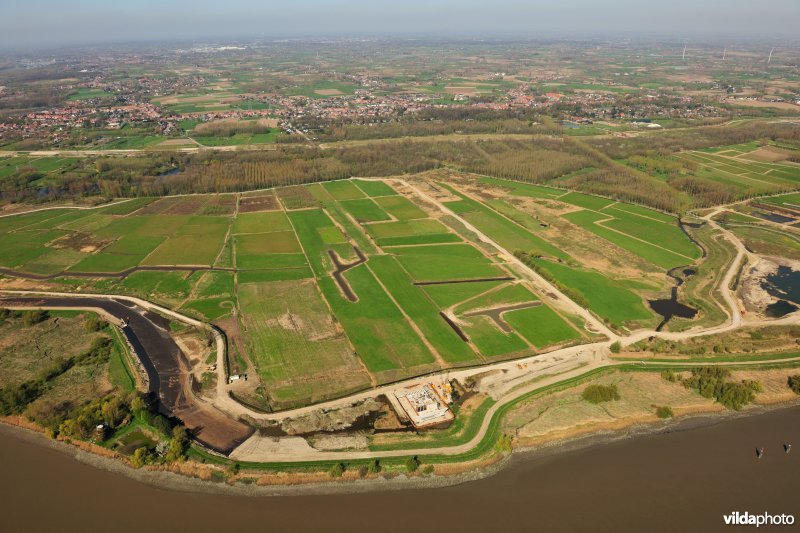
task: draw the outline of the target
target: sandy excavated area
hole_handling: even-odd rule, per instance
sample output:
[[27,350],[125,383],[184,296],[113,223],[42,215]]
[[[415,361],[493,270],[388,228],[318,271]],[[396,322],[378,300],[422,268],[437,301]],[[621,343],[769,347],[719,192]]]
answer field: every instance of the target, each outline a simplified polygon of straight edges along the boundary
[[312,448],[325,451],[353,450],[357,449],[360,450],[367,449],[369,445],[369,441],[366,435],[325,435],[315,436],[311,442]]
[[320,453],[313,448],[301,437],[280,437],[280,438],[264,436],[255,433],[233,451],[229,457],[235,460],[260,462],[279,457],[293,457],[301,455]]

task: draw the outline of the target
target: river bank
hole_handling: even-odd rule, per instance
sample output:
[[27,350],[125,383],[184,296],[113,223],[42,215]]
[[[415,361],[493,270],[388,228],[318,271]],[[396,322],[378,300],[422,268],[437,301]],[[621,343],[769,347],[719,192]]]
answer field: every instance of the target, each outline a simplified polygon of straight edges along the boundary
[[[138,469],[133,468],[121,457],[103,448],[86,443],[67,442],[48,438],[42,431],[29,423],[14,424],[10,418],[0,420],[0,435],[16,438],[31,444],[52,449],[81,463],[126,477],[149,486],[173,491],[257,497],[262,496],[274,496],[338,494],[352,494],[409,489],[427,489],[454,486],[487,478],[500,473],[521,461],[549,458],[563,454],[646,437],[702,429],[734,420],[758,416],[786,409],[800,409],[800,398],[795,401],[752,406],[742,411],[711,411],[694,413],[678,418],[644,423],[635,420],[616,428],[579,433],[569,436],[556,435],[533,446],[516,447],[512,454],[496,455],[490,458],[469,463],[438,465],[434,475],[409,475],[393,473],[387,476],[375,475],[365,478],[358,477],[356,473],[337,481],[330,480],[326,472],[308,474],[266,473],[249,472],[227,479],[210,475],[211,471],[222,472],[223,468],[192,462],[170,468],[153,467]],[[241,483],[242,477],[258,481],[247,483]]]
[[[726,531],[722,516],[735,511],[800,514],[800,503],[795,496],[800,490],[800,456],[782,451],[782,444],[800,441],[800,406],[787,408],[759,409],[731,417],[686,420],[650,434],[612,440],[602,437],[559,447],[557,452],[514,453],[494,475],[448,487],[388,491],[393,484],[363,484],[360,494],[342,487],[315,495],[295,492],[292,498],[260,498],[215,484],[210,490],[185,480],[167,485],[165,476],[139,472],[142,482],[77,461],[40,437],[4,426],[0,427],[0,490],[4,495],[4,512],[0,514],[0,531],[85,531],[89,530],[140,531],[144,526],[154,531],[173,529],[179,520],[181,529],[193,532],[239,530],[268,526],[273,531],[374,531],[377,526],[384,532],[440,531],[443,523],[458,531],[585,531]],[[757,460],[754,447],[765,447],[765,455]],[[130,516],[134,508],[141,518]]]

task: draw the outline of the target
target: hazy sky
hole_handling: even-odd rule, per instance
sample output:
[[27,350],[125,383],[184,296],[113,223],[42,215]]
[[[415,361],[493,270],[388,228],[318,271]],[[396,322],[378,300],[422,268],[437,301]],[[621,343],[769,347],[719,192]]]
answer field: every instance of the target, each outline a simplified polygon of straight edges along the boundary
[[797,36],[800,31],[800,0],[302,0],[0,0],[0,47],[5,48],[169,39],[271,38],[289,36],[345,35],[396,36],[412,34],[498,36],[513,34],[533,37],[569,32],[571,36],[592,34],[635,33],[682,38],[701,35],[749,38],[764,35]]

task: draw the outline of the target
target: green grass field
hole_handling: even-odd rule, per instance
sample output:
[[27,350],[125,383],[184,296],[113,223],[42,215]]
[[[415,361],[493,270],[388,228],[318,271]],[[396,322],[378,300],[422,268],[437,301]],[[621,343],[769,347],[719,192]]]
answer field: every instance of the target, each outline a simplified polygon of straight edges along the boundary
[[264,384],[270,407],[282,409],[321,401],[368,387],[370,383],[369,377],[350,348],[346,337],[337,331],[335,324],[313,282],[314,281],[282,281],[243,284],[238,291],[243,322],[248,332],[247,339],[248,351]]
[[760,202],[796,210],[800,210],[800,193],[791,193],[789,194],[776,196],[759,199]]
[[388,184],[382,181],[353,179],[352,182],[368,196],[373,197],[377,197],[397,194],[395,190]]
[[431,234],[416,235],[380,238],[376,239],[376,243],[383,248],[395,246],[420,245],[425,244],[441,244],[463,242],[460,236],[455,233],[435,233]]
[[[582,208],[560,216],[565,219],[665,270],[689,264],[700,258],[702,252],[679,227],[675,217],[639,206],[621,203],[604,198],[575,192],[565,193],[558,190],[524,184],[516,184],[488,178],[479,178],[479,182],[507,189],[510,195],[555,200]],[[493,210],[491,221],[486,216],[476,217],[476,202],[460,195],[465,203],[455,202],[451,204],[466,219],[491,236],[502,246],[511,251],[518,249],[530,253],[568,259],[568,255],[559,250],[545,249],[530,241],[530,236],[549,235],[554,238],[540,221],[500,199],[488,200],[482,211]],[[522,237],[513,239],[510,230],[504,231],[497,219],[501,214],[508,219],[501,222],[505,226],[516,223],[513,231]]]
[[487,309],[529,302],[535,302],[540,299],[523,285],[516,283],[506,283],[505,285],[485,294],[472,298],[468,301],[463,303],[455,308],[456,313],[461,314],[478,309]]
[[[488,278],[519,278],[500,256],[451,216],[433,219],[424,209],[383,182],[372,180],[344,180],[276,189],[282,210],[233,213],[237,203],[235,195],[183,196],[137,200],[86,211],[59,209],[0,219],[0,243],[9,252],[0,257],[1,265],[47,274],[60,272],[118,272],[138,266],[224,266],[231,271],[136,271],[121,279],[110,278],[69,282],[70,286],[84,285],[92,290],[135,295],[178,308],[198,318],[223,324],[235,316],[241,320],[243,340],[263,385],[247,399],[267,408],[284,408],[335,397],[378,383],[386,383],[448,367],[528,355],[549,346],[578,341],[584,338],[571,322],[540,301],[539,295],[518,281],[473,281]],[[657,321],[628,280],[615,281],[599,272],[567,267],[570,256],[548,240],[552,229],[522,207],[494,196],[483,202],[452,189],[460,198],[449,206],[508,250],[523,249],[563,259],[565,263],[537,259],[537,266],[585,302],[592,311],[613,325],[649,325]],[[664,251],[647,240],[673,240],[682,233],[672,217],[638,207],[571,195],[568,200],[591,207],[565,216],[584,227],[601,220],[609,240],[658,262],[658,254],[695,253],[681,243]],[[343,274],[357,301],[347,299],[331,274],[334,266],[328,252],[334,251],[345,261],[356,260],[355,245],[365,253],[368,261]],[[554,201],[566,194],[559,190],[483,178],[487,185],[504,187],[511,194]],[[500,325],[484,315],[464,316],[471,312],[528,302],[540,303],[534,307],[505,312]],[[470,340],[466,343],[440,315],[447,309]],[[415,285],[421,281],[445,281],[440,285]],[[507,333],[499,326],[504,323],[514,330]],[[604,227],[614,221],[618,228]]]
[[[657,226],[664,223],[649,221],[642,218],[642,226],[638,227],[635,221],[620,224],[618,220],[602,213],[587,210],[583,210],[562,215],[565,219],[646,260],[666,270],[691,263],[697,257],[681,255],[664,248],[688,241],[685,235],[675,235],[673,239],[661,239],[658,234],[671,232],[671,226],[666,227],[670,230],[661,232],[655,230],[663,229]],[[639,238],[623,231],[626,230],[638,233]],[[648,242],[643,239],[646,238],[653,242]],[[697,252],[689,251],[695,256]],[[675,226],[676,231],[681,231]]]
[[482,282],[445,284],[424,286],[424,290],[428,295],[439,307],[443,309],[459,303],[499,286],[505,282],[498,281],[484,281]]
[[548,261],[540,260],[535,262],[536,268],[548,273],[560,286],[568,288],[568,295],[577,300],[583,299],[588,308],[600,317],[617,326],[633,323],[643,323],[647,324],[653,321],[655,315],[646,307],[641,297],[617,282],[598,272],[574,268]]
[[283,231],[289,231],[292,229],[287,217],[283,212],[277,211],[268,211],[266,212],[242,213],[235,219],[232,230],[233,234],[259,233],[263,233]]
[[322,186],[336,201],[360,199],[365,196],[361,189],[359,189],[351,180],[339,180],[341,181],[325,182]]
[[509,312],[504,315],[505,320],[516,332],[538,348],[542,348],[551,345],[580,339],[581,335],[559,316],[548,306],[542,305],[540,306]]
[[405,319],[401,312],[364,264],[346,272],[345,277],[358,297],[358,302],[347,301],[341,294],[333,279],[328,277],[318,280],[321,289],[354,346],[357,354],[364,362],[368,369],[379,377],[381,381],[390,381],[394,376],[406,374],[406,372],[392,373],[391,371],[410,369],[414,367],[435,368],[433,356]]
[[407,237],[415,237],[423,235],[431,235],[435,234],[439,235],[448,233],[447,228],[438,221],[431,219],[391,222],[365,225],[366,231],[376,239],[396,238]]
[[445,361],[452,363],[471,362],[476,360],[476,355],[469,347],[439,315],[439,310],[433,302],[429,300],[422,288],[414,285],[409,275],[405,272],[396,259],[390,256],[375,256],[369,261],[368,266],[386,288],[394,299],[413,321]]
[[401,220],[422,219],[428,216],[425,212],[408,199],[402,196],[388,196],[379,198],[374,201],[379,205],[387,212],[397,219]]
[[468,244],[451,244],[447,245],[436,245],[395,248],[393,252],[415,281],[434,281],[488,278],[506,275],[503,270],[494,265],[474,247]]
[[462,199],[452,202],[445,202],[445,205],[494,240],[501,246],[510,252],[520,251],[564,259],[569,258],[564,252],[532,232],[481,203],[465,196],[449,186],[442,185]]
[[488,358],[530,355],[531,349],[516,332],[505,333],[493,321],[486,316],[481,315],[463,319],[462,329],[484,357]]
[[358,199],[343,201],[339,203],[355,220],[361,223],[392,220],[391,218],[376,202],[369,198]]

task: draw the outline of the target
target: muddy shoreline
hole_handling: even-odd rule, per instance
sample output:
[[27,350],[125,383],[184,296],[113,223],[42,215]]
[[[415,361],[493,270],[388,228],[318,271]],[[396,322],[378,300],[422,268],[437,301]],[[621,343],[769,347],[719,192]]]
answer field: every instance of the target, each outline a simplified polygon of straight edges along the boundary
[[102,456],[61,441],[55,441],[36,431],[7,423],[0,424],[0,437],[12,436],[34,445],[48,447],[87,465],[121,475],[152,487],[170,491],[252,497],[271,496],[291,496],[370,493],[375,492],[449,487],[487,478],[521,463],[553,457],[568,453],[628,440],[707,428],[735,420],[757,416],[772,412],[800,407],[800,398],[794,401],[755,406],[739,411],[726,411],[714,413],[699,413],[676,419],[643,424],[634,424],[619,430],[599,431],[564,439],[556,439],[534,447],[523,447],[495,462],[457,474],[408,477],[402,474],[391,479],[377,478],[349,481],[272,485],[267,486],[238,484],[231,485],[223,481],[208,481],[175,472],[135,469],[117,459]]

